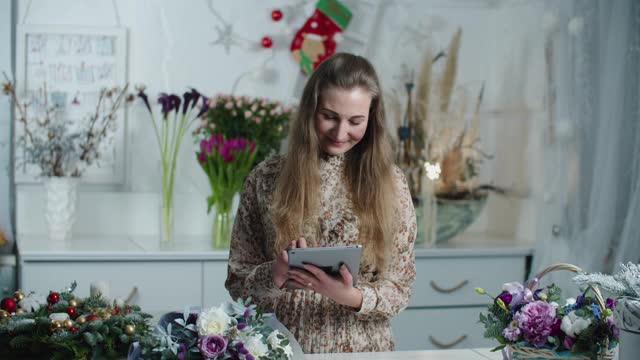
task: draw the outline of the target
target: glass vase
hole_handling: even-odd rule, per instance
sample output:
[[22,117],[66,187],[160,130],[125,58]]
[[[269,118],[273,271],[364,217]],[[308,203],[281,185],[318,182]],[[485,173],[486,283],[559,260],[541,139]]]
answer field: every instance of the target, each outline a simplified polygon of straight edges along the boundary
[[220,209],[216,208],[216,211],[213,223],[212,242],[213,248],[220,249],[228,249],[230,243],[232,223],[231,221],[230,210],[224,209]]
[[160,209],[160,247],[166,247],[172,244],[174,240],[174,211],[172,199],[163,197],[162,202]]

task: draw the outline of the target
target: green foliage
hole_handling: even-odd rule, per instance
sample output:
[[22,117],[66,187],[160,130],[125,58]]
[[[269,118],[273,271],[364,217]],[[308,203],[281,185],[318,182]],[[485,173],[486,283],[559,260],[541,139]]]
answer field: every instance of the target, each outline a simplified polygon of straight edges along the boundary
[[[74,321],[74,330],[63,328],[51,331],[52,322],[49,318],[50,314],[58,309],[63,309],[56,312],[66,312],[69,301],[75,298],[71,292],[75,287],[60,293],[60,301],[52,307],[51,311],[44,305],[30,313],[15,314],[0,322],[0,358],[40,358],[63,359],[117,359],[126,357],[129,344],[132,340],[136,341],[148,335],[150,331],[148,320],[152,316],[141,312],[138,306],[126,307],[117,311],[104,299],[100,296],[89,297],[83,300],[77,298],[76,317],[99,314],[100,318],[81,324]],[[128,324],[133,325],[136,330],[132,337],[127,336],[127,341],[121,341],[120,335],[124,335],[122,329]]]

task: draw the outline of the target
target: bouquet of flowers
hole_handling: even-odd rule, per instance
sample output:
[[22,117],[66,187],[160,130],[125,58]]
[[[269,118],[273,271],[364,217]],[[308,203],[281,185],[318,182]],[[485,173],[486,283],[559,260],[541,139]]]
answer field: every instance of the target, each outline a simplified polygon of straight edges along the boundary
[[244,179],[250,171],[259,150],[255,143],[244,138],[245,137],[225,139],[222,134],[213,134],[209,138],[200,140],[200,150],[197,154],[198,162],[209,178],[212,193],[207,199],[209,213],[213,205],[216,205],[216,217],[214,221],[213,241],[216,247],[224,246],[228,241],[230,234],[230,220],[229,215],[234,194],[241,190]]
[[0,358],[31,358],[76,359],[101,358],[114,359],[121,358],[126,355],[130,344],[143,338],[151,332],[148,321],[152,316],[145,313],[137,306],[118,301],[109,302],[98,293],[84,299],[76,298],[73,293],[76,287],[75,281],[69,288],[59,292],[50,292],[47,297],[32,293],[26,295],[20,291],[16,291],[13,297],[2,298],[0,316]]
[[255,164],[259,163],[271,154],[279,151],[281,141],[287,133],[287,126],[294,108],[290,106],[284,106],[278,101],[274,101],[263,98],[252,98],[245,96],[237,96],[220,94],[208,99],[209,107],[205,118],[201,120],[200,125],[193,133],[199,139],[207,139],[214,134],[222,134],[227,138],[244,138],[251,139],[261,145],[257,152]]
[[[161,115],[159,119],[155,117],[147,95],[143,86],[138,86],[138,95],[143,101],[149,113],[153,126],[161,157],[162,181],[161,238],[163,242],[171,241],[173,218],[173,198],[174,178],[178,155],[183,137],[186,132],[198,118],[202,117],[207,112],[208,102],[197,90],[193,89],[183,94],[182,98],[174,94],[161,93],[158,98],[158,102],[161,106]],[[201,98],[203,104],[197,106]]]
[[617,349],[619,330],[614,322],[612,309],[614,305],[614,299],[603,299],[597,287],[589,287],[581,294],[574,298],[563,300],[560,288],[553,284],[543,288],[535,288],[542,277],[549,272],[557,270],[568,270],[576,272],[582,272],[579,268],[568,264],[558,264],[544,270],[525,286],[516,282],[504,284],[502,292],[496,296],[488,295],[484,289],[476,288],[477,293],[490,296],[492,300],[487,314],[480,313],[480,321],[485,327],[485,337],[494,338],[501,343],[494,351],[502,350],[507,359],[541,358],[548,359],[564,358],[577,359],[613,359]]
[[52,177],[80,177],[87,168],[99,160],[105,145],[109,143],[116,127],[117,113],[123,104],[133,101],[134,95],[126,93],[128,86],[101,89],[99,93],[95,111],[86,114],[80,122],[62,118],[60,110],[65,106],[64,102],[56,101],[54,94],[49,94],[45,86],[33,94],[28,94],[28,100],[20,99],[13,84],[5,73],[5,81],[2,86],[3,93],[10,97],[15,106],[22,133],[18,138],[16,143],[24,153],[24,157],[20,161],[24,164],[33,164],[39,167],[41,176]]
[[250,305],[250,298],[245,301],[239,299],[235,302],[226,302],[217,307],[206,309],[198,314],[190,312],[188,308],[182,313],[168,313],[160,321],[154,333],[142,339],[131,347],[128,360],[136,360],[141,358],[148,359],[224,359],[257,360],[262,359],[279,360],[290,359],[293,355],[293,350],[286,335],[278,330],[266,325],[270,316],[262,313],[254,305]]

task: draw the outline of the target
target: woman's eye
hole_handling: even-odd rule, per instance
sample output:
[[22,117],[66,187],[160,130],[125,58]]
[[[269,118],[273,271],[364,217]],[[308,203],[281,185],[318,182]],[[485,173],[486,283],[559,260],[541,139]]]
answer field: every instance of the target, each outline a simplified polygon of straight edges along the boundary
[[354,120],[350,121],[350,124],[354,126],[357,126],[361,124],[363,122],[361,121],[352,121]]

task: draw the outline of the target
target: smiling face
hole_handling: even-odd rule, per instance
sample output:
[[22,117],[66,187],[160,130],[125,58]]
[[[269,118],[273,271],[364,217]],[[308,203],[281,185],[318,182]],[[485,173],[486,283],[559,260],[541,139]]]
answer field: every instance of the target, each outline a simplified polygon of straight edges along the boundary
[[320,101],[315,117],[315,127],[318,137],[320,147],[327,155],[340,155],[344,154],[355,146],[365,135],[369,119],[369,114],[372,98],[371,94],[365,89],[358,87],[351,89],[344,89],[336,87],[331,87],[321,92]]

